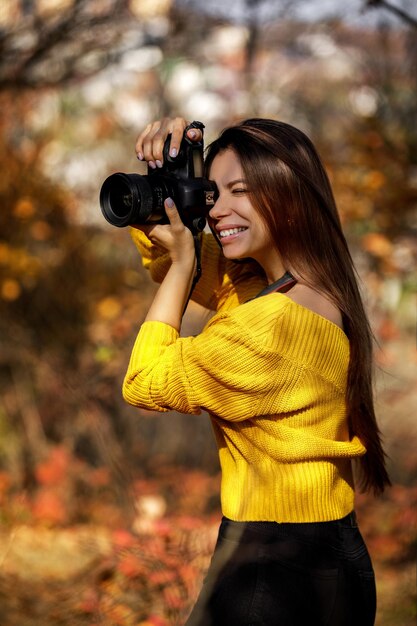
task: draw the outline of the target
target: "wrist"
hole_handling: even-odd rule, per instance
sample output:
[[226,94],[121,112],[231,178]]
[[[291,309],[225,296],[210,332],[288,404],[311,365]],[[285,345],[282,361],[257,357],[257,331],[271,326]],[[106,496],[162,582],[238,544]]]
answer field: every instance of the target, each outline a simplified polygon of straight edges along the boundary
[[196,267],[196,260],[195,256],[183,259],[172,259],[171,266],[172,270],[185,276],[193,275],[195,271]]

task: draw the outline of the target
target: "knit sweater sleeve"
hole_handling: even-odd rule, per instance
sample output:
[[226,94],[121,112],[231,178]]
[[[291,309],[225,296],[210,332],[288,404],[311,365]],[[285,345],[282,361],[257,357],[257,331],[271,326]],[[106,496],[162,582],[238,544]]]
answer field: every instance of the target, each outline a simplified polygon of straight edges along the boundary
[[289,371],[281,354],[265,346],[265,336],[271,336],[270,329],[285,311],[285,305],[265,317],[261,315],[250,323],[251,314],[247,320],[243,314],[249,305],[243,305],[239,310],[216,315],[208,324],[202,333],[195,337],[180,338],[176,330],[162,322],[148,321],[142,325],[134,346],[123,387],[123,394],[126,401],[136,406],[157,411],[176,410],[183,413],[198,414],[203,410],[227,420],[240,421],[262,413],[265,409],[265,400],[272,391],[275,399],[281,384],[288,384],[287,375],[295,377],[300,375],[292,365]]

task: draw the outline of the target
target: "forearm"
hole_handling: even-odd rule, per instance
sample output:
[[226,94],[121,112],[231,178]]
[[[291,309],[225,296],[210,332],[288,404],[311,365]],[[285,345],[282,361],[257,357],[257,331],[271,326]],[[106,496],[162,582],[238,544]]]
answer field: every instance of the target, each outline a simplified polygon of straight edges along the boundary
[[185,306],[187,302],[192,285],[193,278],[195,270],[195,259],[190,259],[189,263],[172,263],[166,275],[157,292],[146,316],[145,321],[157,321],[165,323],[179,331],[181,326],[181,321]]

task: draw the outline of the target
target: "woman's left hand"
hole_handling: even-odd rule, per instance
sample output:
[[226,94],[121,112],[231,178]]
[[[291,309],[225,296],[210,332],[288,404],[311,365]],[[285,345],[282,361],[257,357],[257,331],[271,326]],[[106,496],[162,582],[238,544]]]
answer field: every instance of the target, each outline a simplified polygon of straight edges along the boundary
[[173,264],[183,267],[185,271],[195,267],[196,262],[194,241],[192,233],[184,224],[174,203],[171,198],[167,198],[164,203],[166,213],[169,220],[169,224],[144,225],[136,226],[143,231],[151,242],[165,248],[169,253]]

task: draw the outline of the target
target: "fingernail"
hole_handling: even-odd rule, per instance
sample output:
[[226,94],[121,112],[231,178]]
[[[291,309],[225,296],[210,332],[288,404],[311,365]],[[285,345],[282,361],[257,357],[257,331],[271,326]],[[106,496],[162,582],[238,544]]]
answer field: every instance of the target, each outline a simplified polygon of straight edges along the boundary
[[140,152],[138,152],[137,155],[138,160],[143,160],[144,158],[143,154]]
[[153,168],[151,169],[156,169],[156,166],[154,162],[153,161],[149,161],[148,163],[149,167]]
[[191,138],[195,138],[196,136],[196,131],[194,130],[190,130],[189,133],[188,133]]
[[172,208],[174,206],[174,202],[173,202],[172,198],[168,197],[165,202],[167,207]]
[[172,148],[170,151],[170,156],[172,157],[176,157],[178,153],[176,148]]
[[156,165],[158,168],[162,168],[163,166],[162,162],[160,160],[156,160]]

